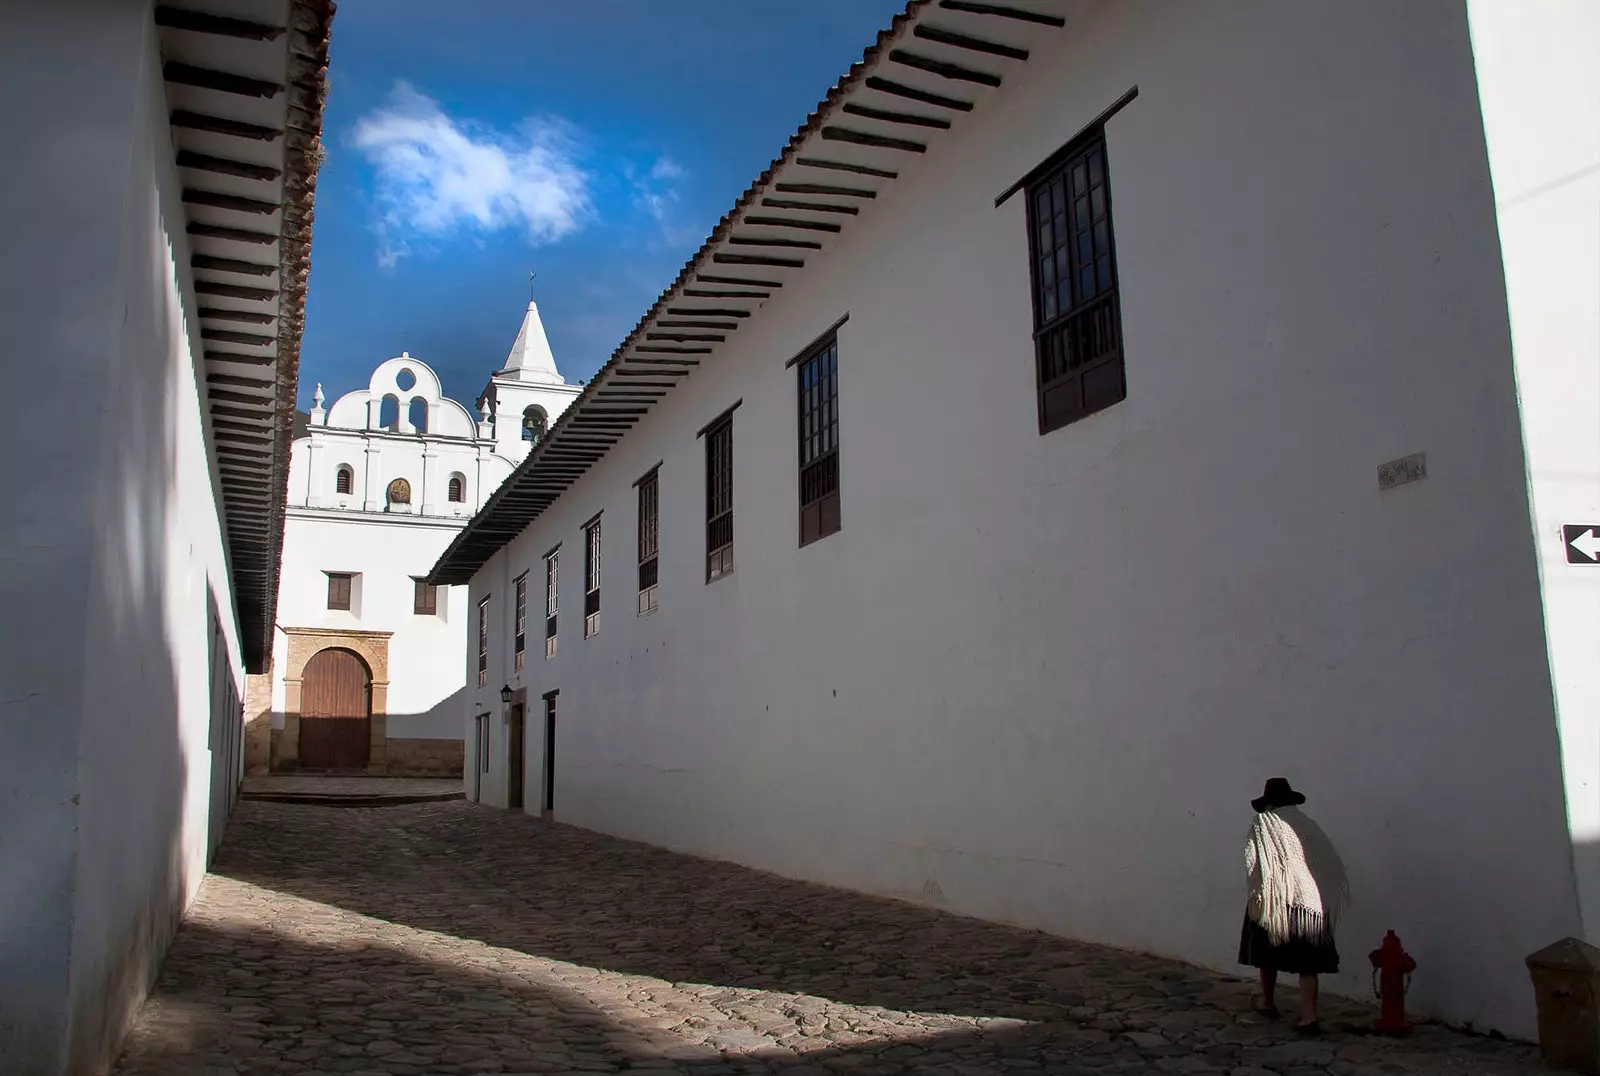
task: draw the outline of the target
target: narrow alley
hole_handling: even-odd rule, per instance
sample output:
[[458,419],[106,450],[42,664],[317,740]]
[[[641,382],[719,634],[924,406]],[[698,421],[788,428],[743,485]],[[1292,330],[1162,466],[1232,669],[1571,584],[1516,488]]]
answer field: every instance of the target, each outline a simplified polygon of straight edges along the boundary
[[1325,1017],[1334,1033],[1306,1042],[1253,1016],[1243,982],[1188,966],[793,881],[455,801],[361,808],[245,801],[115,1070],[124,1076],[219,1076],[302,1073],[420,1074],[601,1072],[670,1073],[1107,1073],[1353,1074],[1532,1073],[1540,1070],[1533,1048],[1428,1026],[1404,1043],[1357,1033],[1369,1010],[1333,1001]]

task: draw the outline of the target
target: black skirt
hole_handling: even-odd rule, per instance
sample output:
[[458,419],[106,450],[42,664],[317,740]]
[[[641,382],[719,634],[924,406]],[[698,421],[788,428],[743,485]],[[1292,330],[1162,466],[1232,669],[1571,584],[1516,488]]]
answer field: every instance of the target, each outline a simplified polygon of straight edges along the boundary
[[1266,930],[1251,920],[1247,914],[1244,918],[1239,951],[1239,962],[1244,965],[1291,974],[1304,975],[1335,974],[1339,969],[1339,956],[1331,935],[1318,941],[1292,937],[1282,945],[1273,945]]

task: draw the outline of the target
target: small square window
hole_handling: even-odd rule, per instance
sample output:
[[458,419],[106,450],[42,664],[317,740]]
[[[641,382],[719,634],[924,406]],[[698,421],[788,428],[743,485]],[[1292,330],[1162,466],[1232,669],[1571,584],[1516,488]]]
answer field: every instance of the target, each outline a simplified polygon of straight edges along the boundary
[[327,609],[332,610],[350,611],[351,607],[353,573],[337,573],[327,572]]
[[414,615],[437,615],[437,588],[427,582],[425,578],[419,577],[414,577]]

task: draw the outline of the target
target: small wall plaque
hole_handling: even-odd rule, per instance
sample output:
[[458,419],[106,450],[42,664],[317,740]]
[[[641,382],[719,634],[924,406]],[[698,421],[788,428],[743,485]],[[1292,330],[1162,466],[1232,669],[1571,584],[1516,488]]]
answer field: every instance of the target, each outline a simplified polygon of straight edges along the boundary
[[1399,486],[1422,480],[1427,477],[1426,457],[1424,453],[1417,453],[1383,463],[1378,468],[1378,478],[1380,491],[1390,490]]

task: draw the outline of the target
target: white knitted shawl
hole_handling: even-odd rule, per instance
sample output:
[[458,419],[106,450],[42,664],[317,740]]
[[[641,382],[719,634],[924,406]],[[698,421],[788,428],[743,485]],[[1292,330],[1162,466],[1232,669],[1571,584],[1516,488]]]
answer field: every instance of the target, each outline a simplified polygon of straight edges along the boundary
[[1324,831],[1294,806],[1259,812],[1248,834],[1245,851],[1250,919],[1265,930],[1272,945],[1281,945],[1291,939],[1317,943],[1331,940],[1339,917],[1351,900],[1344,865]]

